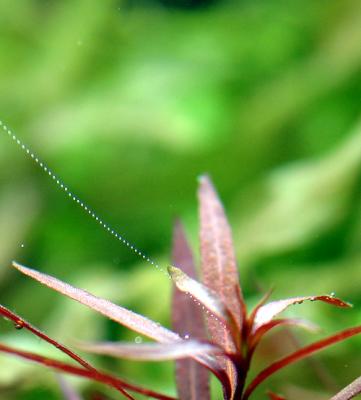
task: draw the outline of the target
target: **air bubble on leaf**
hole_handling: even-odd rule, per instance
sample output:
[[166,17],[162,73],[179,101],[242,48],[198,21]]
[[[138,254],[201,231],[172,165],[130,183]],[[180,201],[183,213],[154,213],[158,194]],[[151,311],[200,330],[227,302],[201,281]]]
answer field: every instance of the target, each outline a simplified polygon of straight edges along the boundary
[[25,246],[23,243],[19,246],[22,248],[26,247]]
[[334,297],[336,296],[335,292],[331,292],[329,296],[333,298]]
[[136,344],[139,344],[143,342],[143,341],[142,337],[138,336],[136,336],[134,340]]

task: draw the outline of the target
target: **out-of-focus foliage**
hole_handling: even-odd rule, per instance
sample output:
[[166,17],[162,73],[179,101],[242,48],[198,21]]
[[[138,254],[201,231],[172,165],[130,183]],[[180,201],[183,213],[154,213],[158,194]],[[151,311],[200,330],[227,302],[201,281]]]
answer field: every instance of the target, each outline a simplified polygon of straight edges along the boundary
[[[91,1],[1,0],[0,5],[0,116],[77,194],[126,237],[163,266],[169,261],[172,217],[180,214],[197,247],[196,176],[209,171],[224,201],[235,235],[242,283],[246,297],[252,305],[264,290],[275,285],[277,297],[333,291],[356,305],[353,311],[341,312],[323,306],[303,307],[304,316],[321,322],[326,333],[361,322],[361,106],[361,4],[358,0],[232,1]],[[57,276],[167,324],[169,320],[170,282],[101,229],[75,205],[68,201],[53,184],[4,134],[0,134],[0,300],[63,342],[75,338],[90,339],[132,339],[131,333],[17,275],[7,267],[13,259]],[[356,338],[316,358],[320,377],[300,364],[273,378],[271,388],[295,398],[324,398],[359,375],[360,340]],[[55,377],[39,368],[1,356],[0,361],[0,397],[6,399],[60,399]],[[132,362],[113,363],[106,359],[96,361],[126,377],[174,394],[173,369],[171,362],[157,365]],[[1,321],[0,339],[46,353],[51,349]],[[281,347],[276,335],[270,338],[271,346],[260,349],[259,366],[297,345],[292,338]],[[87,381],[75,381],[87,391]]]

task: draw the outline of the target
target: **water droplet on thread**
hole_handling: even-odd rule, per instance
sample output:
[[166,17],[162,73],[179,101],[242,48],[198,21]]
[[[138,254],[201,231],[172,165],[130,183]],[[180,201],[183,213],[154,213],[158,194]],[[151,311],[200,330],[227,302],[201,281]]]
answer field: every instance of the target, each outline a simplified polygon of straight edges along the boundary
[[[126,246],[130,248],[133,252],[142,258],[165,275],[169,280],[171,278],[165,269],[144,254],[128,241],[121,235],[112,229],[100,218],[96,216],[94,212],[71,192],[67,186],[30,150],[12,131],[4,122],[0,120],[0,128],[32,159],[37,163],[42,170],[50,176],[57,186],[67,194],[71,200],[77,203],[80,207],[94,218],[97,222],[100,225],[114,237]],[[82,46],[84,44],[80,37],[76,42],[77,46]],[[22,329],[21,325],[16,329]],[[216,320],[218,318],[211,314]],[[25,247],[22,243],[21,248]],[[190,295],[189,295],[192,299],[194,298]]]

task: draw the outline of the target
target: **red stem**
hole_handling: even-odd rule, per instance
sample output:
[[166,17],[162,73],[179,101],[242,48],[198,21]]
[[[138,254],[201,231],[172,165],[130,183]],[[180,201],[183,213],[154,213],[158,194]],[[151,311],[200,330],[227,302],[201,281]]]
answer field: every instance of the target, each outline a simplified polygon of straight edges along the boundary
[[97,370],[95,368],[76,354],[63,345],[54,340],[38,329],[33,326],[28,322],[2,305],[0,305],[0,314],[7,318],[15,323],[16,327],[20,328],[24,328],[31,332],[35,335],[44,340],[55,347],[59,350],[68,355],[68,356],[88,370]]
[[[96,374],[101,374],[98,370],[79,356],[63,345],[51,338],[47,335],[32,325],[21,317],[11,311],[2,305],[0,305],[0,315],[2,315],[6,318],[14,322],[17,328],[24,328],[28,330],[38,337],[44,340],[68,356],[79,364],[87,370]],[[116,381],[118,382],[112,381],[114,383],[108,383],[127,397],[127,398],[132,399],[132,397],[123,389],[127,384],[123,384],[121,380]],[[14,350],[12,353],[14,354],[19,350]],[[135,385],[131,387],[137,388]],[[42,357],[38,356],[40,359]],[[142,388],[138,388],[142,390]]]
[[129,399],[135,399],[127,393],[123,388],[160,400],[176,400],[175,398],[157,393],[147,389],[130,384],[108,374],[103,373],[96,370],[91,371],[80,367],[70,365],[66,363],[46,357],[41,356],[33,353],[12,348],[0,343],[0,351],[6,353],[19,356],[19,357],[27,359],[59,371],[97,381],[114,387],[118,387],[122,394]]

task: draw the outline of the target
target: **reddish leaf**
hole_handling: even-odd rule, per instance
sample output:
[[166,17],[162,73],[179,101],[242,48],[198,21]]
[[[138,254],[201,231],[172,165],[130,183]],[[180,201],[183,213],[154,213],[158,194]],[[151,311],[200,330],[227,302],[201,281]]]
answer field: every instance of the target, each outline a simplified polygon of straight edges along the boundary
[[[173,296],[172,313],[172,317],[173,329],[183,337],[187,337],[201,339],[206,339],[206,335],[202,310],[191,298],[178,290],[174,290]],[[209,371],[191,359],[176,361],[176,379],[179,398],[186,400],[210,399],[209,382]],[[174,226],[173,241],[173,254],[172,259],[173,263],[179,267],[192,278],[196,279],[196,273],[192,253],[188,243],[181,223],[177,221]]]
[[[232,313],[233,317],[237,324],[239,332],[241,331],[242,318],[245,312],[245,305],[239,284],[239,279],[230,227],[226,217],[221,203],[208,177],[201,177],[200,182],[199,194],[200,208],[200,231],[201,261],[204,284],[216,293]],[[223,346],[229,354],[235,352],[237,348],[228,329],[213,317],[208,317],[208,323],[209,331],[212,336],[212,340],[219,345]],[[228,359],[220,359],[230,379],[234,390],[237,378],[237,373],[232,362]]]
[[[168,271],[177,288],[188,295],[192,300],[196,302],[197,306],[203,308],[209,314],[220,321],[224,326],[232,335],[232,339],[235,344],[239,343],[240,334],[236,323],[231,313],[214,292],[204,285],[188,276],[180,269],[173,266],[169,266]],[[228,351],[225,347],[224,351]]]
[[0,352],[11,354],[37,363],[58,371],[85,378],[91,379],[116,388],[121,391],[124,396],[129,399],[134,400],[134,398],[127,393],[124,389],[132,391],[160,400],[175,400],[175,398],[157,393],[153,391],[130,384],[111,375],[94,370],[90,371],[81,367],[74,366],[69,364],[36,354],[29,352],[20,350],[4,345],[0,343]]
[[223,321],[224,324],[229,323],[229,313],[225,306],[219,298],[216,293],[212,292],[209,288],[203,285],[197,281],[191,278],[187,275],[180,269],[173,266],[169,266],[168,271],[173,281],[179,290],[193,297],[207,309],[215,316]]
[[271,289],[267,291],[256,305],[252,311],[247,319],[247,322],[248,330],[252,330],[252,326],[253,328],[255,318],[260,308],[265,305],[266,301],[267,302],[271,295],[273,291],[273,289]]
[[182,224],[179,220],[176,220],[174,225],[173,232],[172,255],[172,260],[175,266],[181,269],[185,273],[193,279],[197,279],[197,274],[194,262],[192,251],[189,244],[184,231]]
[[349,400],[360,394],[361,394],[361,377],[359,377],[331,398],[330,400]]
[[[179,335],[159,325],[145,317],[128,310],[109,301],[95,296],[81,289],[76,288],[53,277],[22,266],[13,262],[13,266],[26,275],[55,290],[91,308],[121,324],[139,333],[163,343],[173,343],[183,340]],[[195,359],[210,370],[227,386],[227,381],[223,375],[221,370],[215,359],[209,356],[204,356],[194,356]]]
[[245,304],[242,295],[241,297],[242,305],[238,299],[237,292],[240,293],[239,278],[231,232],[223,207],[211,182],[208,177],[204,176],[200,178],[199,198],[200,204],[200,231],[201,255],[203,278],[204,283],[220,297],[222,301],[232,312],[235,320],[240,329],[242,313]]
[[81,400],[81,398],[78,393],[74,390],[72,386],[70,386],[68,382],[60,375],[58,375],[57,378],[60,387],[64,398],[64,400]]
[[157,341],[164,343],[170,343],[181,340],[180,336],[143,316],[117,305],[107,300],[95,296],[86,291],[72,286],[53,277],[25,267],[13,262],[13,266],[26,275],[55,290],[85,305],[115,321],[139,333]]
[[304,358],[308,357],[312,354],[321,350],[336,343],[361,333],[361,326],[357,326],[359,327],[350,328],[333,335],[309,345],[302,348],[279,360],[273,363],[258,374],[249,385],[246,390],[244,394],[243,400],[247,400],[251,394],[262,382],[275,373],[281,369]]
[[114,343],[110,342],[100,343],[81,343],[77,346],[82,350],[93,353],[107,355],[115,357],[139,360],[160,361],[182,359],[192,357],[199,355],[223,353],[222,349],[209,343],[201,342],[194,340],[187,340],[180,342],[168,344],[150,343],[141,344],[127,343]]
[[306,301],[320,301],[339,307],[351,307],[351,304],[344,302],[344,301],[333,296],[322,295],[320,296],[308,296],[285,299],[280,300],[271,302],[264,305],[259,308],[256,313],[254,319],[254,323],[252,329],[253,332],[257,330],[261,326],[267,323],[273,319],[277,315],[283,311],[290,306],[296,304],[300,304]]
[[267,392],[269,393],[267,393],[270,399],[273,400],[286,400],[286,398],[282,396],[269,391]]

